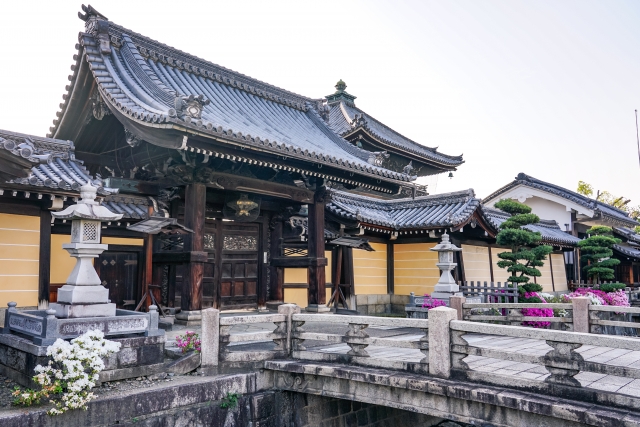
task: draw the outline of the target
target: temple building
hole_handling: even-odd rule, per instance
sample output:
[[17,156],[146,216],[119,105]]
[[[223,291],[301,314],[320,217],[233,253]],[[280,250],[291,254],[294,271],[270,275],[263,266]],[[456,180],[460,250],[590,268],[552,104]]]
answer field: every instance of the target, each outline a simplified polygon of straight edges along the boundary
[[[23,307],[53,302],[74,263],[60,245],[70,240],[70,225],[50,215],[77,200],[80,187],[89,181],[97,188],[101,204],[123,218],[103,226],[102,241],[110,247],[93,263],[116,306],[140,310],[155,302],[175,313],[178,321],[198,323],[202,307],[263,309],[291,301],[311,311],[326,311],[328,301],[339,299],[356,309],[356,295],[404,295],[431,292],[439,277],[434,247],[446,233],[462,251],[456,253],[455,280],[505,282],[508,274],[497,266],[497,253],[508,249],[496,246],[495,237],[506,214],[491,208],[499,198],[562,201],[539,214],[548,220],[531,227],[555,249],[539,280],[547,291],[564,291],[573,270],[567,266],[587,218],[615,218],[616,226],[633,228],[635,223],[615,210],[562,196],[550,185],[526,176],[482,202],[471,189],[445,194],[429,195],[426,187],[416,184],[417,177],[453,172],[464,163],[462,156],[447,155],[409,139],[358,108],[342,79],[335,85],[336,92],[321,98],[310,98],[281,89],[188,54],[117,25],[91,7],[83,7],[84,32],[80,33],[68,86],[47,138],[0,130],[0,307],[13,300]],[[632,251],[640,239],[631,230],[619,252]]]
[[[588,236],[586,231],[591,227],[597,225],[612,227],[615,236],[624,240],[621,244],[614,246],[614,257],[620,259],[621,264],[616,267],[616,280],[622,283],[631,284],[640,282],[640,252],[637,245],[640,241],[639,237],[633,229],[640,224],[625,211],[554,184],[537,179],[521,172],[513,181],[497,190],[483,200],[483,204],[490,207],[503,198],[508,198],[517,200],[531,207],[532,212],[545,219],[553,220],[561,226],[563,230],[580,240]],[[565,260],[567,267],[567,279],[576,282],[587,280],[581,273],[585,263],[580,261],[580,253],[578,248],[565,254]]]

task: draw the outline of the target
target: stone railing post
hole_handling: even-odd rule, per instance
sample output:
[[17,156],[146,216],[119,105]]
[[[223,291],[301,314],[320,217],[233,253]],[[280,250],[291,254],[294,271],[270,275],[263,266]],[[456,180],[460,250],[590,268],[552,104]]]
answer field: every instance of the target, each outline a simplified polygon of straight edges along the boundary
[[288,358],[291,354],[292,348],[292,314],[299,314],[301,311],[300,307],[295,304],[283,304],[278,307],[278,313],[286,316],[285,326],[286,330],[286,338],[282,346]]
[[573,332],[590,333],[589,320],[589,306],[591,302],[588,297],[577,297],[572,299],[573,317],[572,316],[573,326]]
[[209,308],[201,311],[202,321],[201,344],[201,368],[209,368],[218,366],[219,360],[219,329],[220,325],[219,320],[219,310],[213,308]]
[[451,341],[450,326],[450,321],[457,319],[457,310],[447,307],[439,307],[429,310],[428,322],[429,350],[429,374],[438,377],[445,378],[449,378],[451,373],[451,354],[450,345]]
[[457,312],[457,320],[463,320],[463,305],[466,301],[466,297],[462,296],[451,296],[449,301],[450,305],[449,303],[450,308],[455,309]]
[[369,324],[348,323],[349,330],[345,334],[347,344],[351,350],[346,354],[352,356],[369,357],[369,355],[365,349],[368,345],[365,341],[369,336],[365,331]]

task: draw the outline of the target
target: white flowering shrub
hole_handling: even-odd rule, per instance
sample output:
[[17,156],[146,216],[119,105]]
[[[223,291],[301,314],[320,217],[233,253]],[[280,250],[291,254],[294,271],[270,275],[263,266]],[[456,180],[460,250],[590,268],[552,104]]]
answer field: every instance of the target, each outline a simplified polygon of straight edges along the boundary
[[102,332],[95,330],[86,333],[68,342],[60,339],[47,348],[47,355],[52,358],[46,366],[39,365],[34,369],[37,374],[32,379],[42,387],[40,391],[16,389],[13,394],[15,398],[14,405],[29,406],[39,402],[44,398],[50,398],[55,407],[48,411],[49,415],[61,414],[71,409],[87,409],[87,403],[95,397],[91,390],[98,379],[98,373],[105,368],[102,358],[119,351],[121,344],[113,341],[106,340]]

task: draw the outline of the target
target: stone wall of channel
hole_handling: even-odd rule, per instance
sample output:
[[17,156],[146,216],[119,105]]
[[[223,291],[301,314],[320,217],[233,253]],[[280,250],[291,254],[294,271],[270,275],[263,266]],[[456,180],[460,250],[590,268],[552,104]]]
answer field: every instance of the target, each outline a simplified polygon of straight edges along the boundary
[[288,410],[283,416],[289,418],[277,426],[314,427],[343,427],[351,426],[374,427],[436,426],[443,422],[442,419],[389,407],[369,404],[347,400],[299,393],[283,392],[279,397],[285,403],[282,407]]

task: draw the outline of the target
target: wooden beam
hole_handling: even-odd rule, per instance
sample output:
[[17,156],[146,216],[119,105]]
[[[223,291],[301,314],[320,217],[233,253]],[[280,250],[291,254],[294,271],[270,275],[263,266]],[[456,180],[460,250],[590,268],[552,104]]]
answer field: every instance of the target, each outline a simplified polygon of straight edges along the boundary
[[270,264],[275,267],[290,268],[299,268],[322,267],[328,265],[327,258],[305,257],[292,256],[290,257],[282,257],[272,258]]
[[218,172],[214,172],[209,178],[210,184],[206,184],[211,188],[245,192],[295,201],[301,203],[312,203],[314,192],[307,189],[289,185],[276,183],[253,178],[239,176],[231,174]]
[[[324,256],[325,249],[324,228],[324,219],[325,207],[328,195],[322,179],[317,179],[316,182],[317,189],[314,195],[313,204],[309,204],[308,209],[308,254],[309,258],[316,261],[311,263],[308,268],[308,279],[309,283],[308,296],[308,308],[320,307],[326,305],[326,286],[325,273],[326,259]],[[320,264],[320,260],[324,260],[324,264]]]
[[49,302],[51,254],[51,212],[48,210],[40,210],[40,216],[39,269],[38,303]]
[[[184,236],[184,245],[185,251],[196,252],[204,252],[205,215],[206,193],[206,188],[205,184],[195,183],[186,186],[185,195],[185,209],[184,216],[185,226],[195,232]],[[202,307],[204,262],[191,260],[185,269],[183,278],[181,300],[181,307],[183,311],[199,311]]]
[[269,222],[268,217],[263,217],[259,225],[259,232],[260,234],[258,250],[258,281],[257,285],[258,301],[258,309],[265,309],[268,296],[267,291],[267,270],[269,267],[266,257],[270,248],[267,247]]
[[[282,257],[281,244],[282,246],[283,223],[282,218],[275,216],[271,220],[270,226],[271,232],[270,249],[270,261],[274,259]],[[273,265],[271,261],[270,264],[270,271],[271,285],[270,290],[271,290],[269,298],[273,301],[284,301],[284,268]]]
[[100,166],[105,166],[109,167],[113,169],[119,168],[115,157],[109,155],[92,153],[80,151],[75,151],[76,158],[77,158],[85,162],[86,164]]
[[[144,238],[143,249],[144,255],[143,253],[142,261],[144,262],[142,272],[142,277],[141,296],[144,296],[144,311],[148,311],[149,306],[152,304],[151,297],[149,294],[150,285],[152,285],[153,279],[153,235],[149,234],[145,234]],[[153,207],[148,207],[149,217],[153,212]]]

